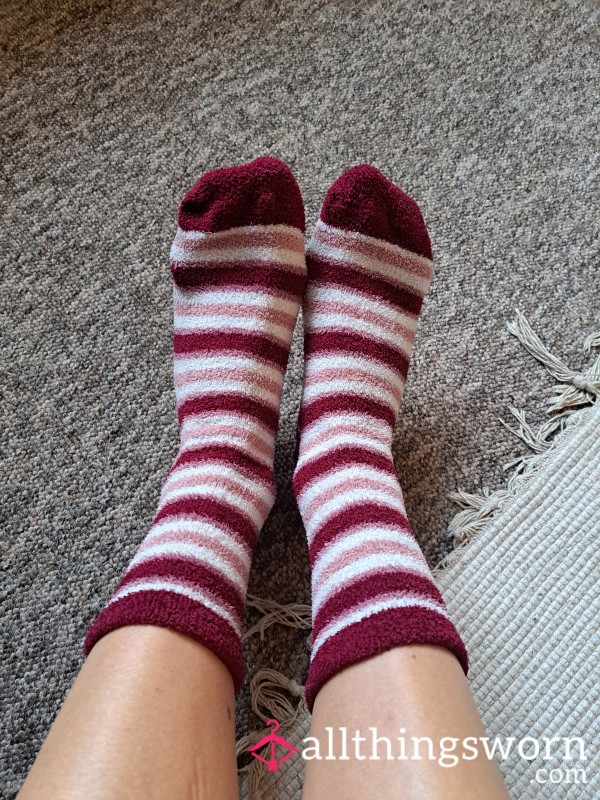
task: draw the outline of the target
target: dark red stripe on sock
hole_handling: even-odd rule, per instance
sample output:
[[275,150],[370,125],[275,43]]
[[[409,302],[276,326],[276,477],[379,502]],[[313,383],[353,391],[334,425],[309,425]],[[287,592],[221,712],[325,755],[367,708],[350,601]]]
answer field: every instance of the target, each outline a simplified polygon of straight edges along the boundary
[[350,393],[340,393],[328,395],[314,400],[301,406],[298,422],[300,431],[324,416],[330,414],[360,413],[384,423],[393,429],[396,419],[396,414],[390,406],[384,403],[379,403],[373,400]]
[[373,339],[361,334],[337,330],[333,331],[318,331],[314,332],[309,330],[305,335],[305,352],[309,357],[313,354],[333,353],[337,352],[376,360],[397,371],[405,380],[408,372],[409,361],[403,351],[379,340]]
[[285,293],[289,298],[297,300],[303,296],[307,276],[285,269],[285,264],[278,268],[276,264],[271,265],[262,261],[221,263],[217,266],[210,262],[191,265],[186,262],[172,261],[171,266],[173,281],[182,290],[199,290],[203,288],[247,288],[257,292],[273,290]]
[[341,534],[350,529],[358,528],[362,525],[380,525],[395,526],[402,530],[412,534],[409,522],[405,515],[395,508],[375,502],[364,502],[354,503],[350,502],[345,508],[326,522],[316,533],[310,545],[309,551],[311,566],[314,565],[322,549]]
[[307,253],[307,261],[311,285],[315,287],[323,286],[337,287],[354,290],[378,300],[383,300],[394,305],[404,312],[416,316],[420,313],[423,301],[423,297],[419,293],[407,286],[389,281],[371,272],[367,273],[364,269],[353,267],[346,263],[331,261],[312,254],[309,249]]
[[250,548],[254,546],[257,536],[253,521],[227,502],[207,497],[181,498],[167,503],[161,506],[153,521],[153,524],[167,520],[175,520],[181,516],[194,519],[212,521],[224,527],[238,537],[243,546]]
[[190,355],[211,353],[215,355],[229,352],[233,354],[248,355],[264,361],[269,361],[285,370],[289,351],[287,347],[261,334],[249,333],[219,332],[197,333],[175,333],[173,339],[175,355]]
[[395,468],[391,457],[363,447],[348,445],[341,445],[335,449],[309,461],[296,472],[293,479],[294,490],[299,495],[312,480],[321,477],[331,470],[338,469],[349,466],[358,466],[363,465],[373,467],[379,471],[396,478]]
[[173,555],[162,555],[153,557],[129,569],[123,578],[117,590],[127,586],[136,581],[147,578],[151,579],[183,581],[189,584],[189,588],[201,591],[205,588],[217,601],[221,599],[231,607],[239,619],[243,615],[245,598],[241,597],[237,588],[222,574],[213,569],[208,563]]
[[228,465],[254,477],[269,485],[273,484],[273,470],[267,465],[257,460],[248,450],[228,445],[207,444],[197,446],[192,449],[186,450],[177,457],[171,470],[170,474],[183,467],[196,465],[207,462],[214,462]]
[[326,625],[341,615],[348,613],[361,604],[370,601],[374,601],[379,597],[386,595],[393,595],[400,596],[408,594],[415,594],[427,599],[444,605],[442,596],[432,580],[399,568],[390,568],[390,572],[381,567],[377,572],[364,575],[354,582],[349,581],[341,585],[340,589],[320,607],[314,619],[313,626],[314,636]]
[[253,417],[275,432],[278,426],[278,411],[267,405],[251,397],[240,394],[217,394],[215,395],[205,395],[187,400],[179,407],[178,414],[180,426],[186,417],[195,414],[210,412],[233,412]]

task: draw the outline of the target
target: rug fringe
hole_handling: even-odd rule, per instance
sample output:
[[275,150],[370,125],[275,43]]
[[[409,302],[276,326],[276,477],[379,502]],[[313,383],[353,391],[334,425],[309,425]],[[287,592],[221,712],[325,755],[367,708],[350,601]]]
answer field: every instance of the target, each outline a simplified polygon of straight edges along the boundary
[[[510,333],[517,337],[529,352],[546,367],[547,371],[561,382],[553,388],[557,395],[551,399],[548,413],[567,414],[571,409],[590,404],[593,398],[600,396],[600,355],[586,373],[576,372],[572,370],[546,348],[529,324],[523,313],[517,310],[515,320],[507,326]],[[583,348],[588,355],[593,347],[600,347],[600,332],[595,332],[586,338]]]
[[273,624],[277,623],[285,626],[302,630],[311,629],[311,606],[303,604],[290,604],[282,605],[274,601],[257,597],[249,594],[246,599],[247,606],[260,612],[262,617],[244,633],[245,640],[258,632],[263,640],[265,630]]
[[[523,411],[512,407],[508,410],[517,423],[515,427],[502,420],[502,424],[513,434],[524,442],[530,451],[505,465],[505,469],[513,471],[506,488],[493,491],[485,490],[480,494],[472,494],[461,490],[450,493],[449,497],[460,509],[449,523],[448,534],[454,541],[454,550],[438,564],[433,572],[435,577],[460,557],[460,553],[472,540],[507,504],[517,491],[533,479],[566,428],[570,429],[580,421],[580,411],[596,403],[600,393],[600,354],[586,372],[575,372],[548,350],[531,327],[524,314],[517,310],[515,320],[507,325],[508,329],[538,361],[544,365],[548,372],[560,382],[553,387],[553,395],[549,401],[547,412],[551,417],[536,430],[529,424]],[[600,348],[600,332],[595,332],[586,338],[583,348],[585,354],[589,356],[593,348]]]

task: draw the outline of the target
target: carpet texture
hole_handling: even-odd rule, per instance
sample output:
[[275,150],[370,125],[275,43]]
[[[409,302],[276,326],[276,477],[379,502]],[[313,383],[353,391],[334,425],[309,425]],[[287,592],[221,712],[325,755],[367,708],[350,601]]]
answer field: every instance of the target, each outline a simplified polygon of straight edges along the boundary
[[[209,2],[114,0],[48,2],[9,0],[0,6],[0,120],[2,228],[0,232],[3,402],[2,587],[7,706],[0,775],[6,798],[14,796],[81,662],[81,644],[87,628],[112,591],[152,519],[162,481],[177,450],[177,430],[171,372],[171,304],[168,258],[178,201],[203,170],[273,154],[289,162],[304,192],[308,221],[314,221],[327,186],[351,163],[372,162],[420,203],[431,234],[436,274],[422,315],[394,452],[414,528],[432,565],[446,553],[450,489],[503,485],[502,465],[519,449],[496,419],[507,405],[531,407],[546,385],[542,368],[532,374],[527,355],[506,347],[504,324],[518,304],[555,354],[573,362],[583,333],[593,329],[600,299],[596,283],[599,235],[597,130],[598,16],[589,2],[427,2]],[[251,593],[283,603],[309,601],[308,556],[289,482],[303,361],[298,331],[286,382],[277,456],[279,499],[262,535],[250,583]],[[306,634],[274,625],[263,639],[251,636],[245,652],[249,674],[266,665],[304,680],[307,663]],[[257,727],[245,687],[237,711],[239,733]]]

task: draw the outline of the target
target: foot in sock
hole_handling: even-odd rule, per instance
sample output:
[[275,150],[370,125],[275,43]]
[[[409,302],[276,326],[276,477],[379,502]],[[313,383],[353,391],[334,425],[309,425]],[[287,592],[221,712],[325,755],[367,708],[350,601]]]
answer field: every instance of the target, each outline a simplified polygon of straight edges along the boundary
[[177,233],[170,253],[174,300],[174,377],[180,433],[180,450],[164,484],[155,520],[111,599],[90,630],[85,643],[86,655],[103,635],[123,625],[154,624],[186,633],[212,650],[230,670],[237,691],[243,680],[241,628],[252,551],[275,497],[273,458],[283,379],[296,318],[306,283],[304,248],[304,212],[299,189],[289,167],[274,158],[261,158],[243,166],[207,172],[187,194],[179,209]]
[[306,369],[299,422],[300,443],[293,485],[307,533],[312,571],[313,623],[313,649],[306,690],[309,708],[322,685],[344,667],[399,645],[421,642],[442,645],[455,653],[466,672],[468,657],[409,525],[391,453],[392,436],[405,384],[416,325],[432,274],[432,256],[428,234],[418,205],[373,167],[359,166],[346,171],[330,188],[307,251],[308,284],[304,307]]

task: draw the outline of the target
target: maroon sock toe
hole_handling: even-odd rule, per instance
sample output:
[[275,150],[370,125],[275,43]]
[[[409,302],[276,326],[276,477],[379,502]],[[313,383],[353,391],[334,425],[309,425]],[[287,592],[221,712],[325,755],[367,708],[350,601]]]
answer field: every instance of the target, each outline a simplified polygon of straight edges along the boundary
[[414,200],[391,182],[375,167],[363,164],[350,168],[337,179],[326,195],[320,215],[323,222],[338,229],[356,232],[397,245],[431,260],[432,254],[428,233],[419,207]]
[[180,206],[178,220],[180,228],[185,231],[208,231],[215,232],[243,226],[264,225],[288,225],[304,231],[305,224],[303,203],[299,187],[290,169],[284,162],[272,157],[261,157],[240,166],[215,169],[205,174],[200,179],[185,196]]

